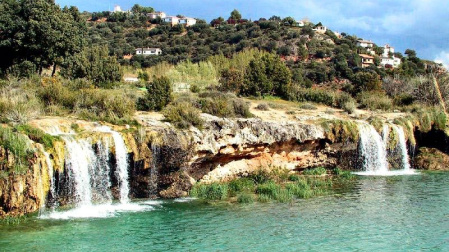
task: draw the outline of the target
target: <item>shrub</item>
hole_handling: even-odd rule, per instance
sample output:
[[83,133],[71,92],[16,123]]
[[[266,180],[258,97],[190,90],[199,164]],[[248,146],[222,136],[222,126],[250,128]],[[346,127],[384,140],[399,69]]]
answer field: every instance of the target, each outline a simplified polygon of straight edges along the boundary
[[258,104],[255,108],[255,109],[263,111],[267,111],[269,110],[269,106],[265,103],[260,103],[262,104]]
[[310,110],[315,110],[319,109],[315,106],[309,103],[304,103],[306,104],[302,104],[299,106],[301,109]]
[[200,116],[200,110],[194,107],[190,103],[182,102],[179,103],[173,104],[168,105],[162,112],[165,118],[165,120],[175,125],[175,127],[183,129],[190,127],[188,126],[193,126],[198,128],[202,128],[203,122]]
[[172,93],[172,86],[170,81],[167,77],[163,76],[158,78],[157,77],[153,77],[154,80],[146,86],[147,90],[147,93],[145,97],[138,100],[138,110],[153,110],[160,111],[168,104],[173,100]]
[[25,134],[32,140],[43,145],[45,149],[49,149],[53,147],[54,145],[54,141],[60,140],[59,139],[59,137],[50,135],[39,129],[33,127],[29,125],[20,125],[15,128],[17,131]]
[[272,181],[269,182],[261,184],[259,184],[256,189],[256,193],[259,194],[263,194],[267,195],[272,199],[276,199],[281,189],[280,185],[277,184]]
[[263,169],[259,169],[259,170],[249,175],[248,178],[254,181],[255,184],[261,184],[266,183],[272,180],[271,179],[270,173]]
[[237,196],[237,202],[240,203],[244,203],[248,204],[249,203],[253,203],[254,201],[254,195],[252,194],[247,193],[243,193]]
[[349,114],[351,114],[355,112],[356,108],[356,104],[355,100],[351,100],[353,101],[349,101],[345,102],[342,106],[342,109]]
[[243,178],[235,179],[229,182],[229,190],[231,195],[235,195],[240,192],[249,191],[253,191],[255,186],[255,182],[251,179],[246,177]]
[[28,170],[29,164],[29,159],[34,151],[29,144],[29,140],[24,136],[16,132],[14,132],[9,128],[0,127],[0,145],[7,150],[17,158],[13,167],[16,174],[24,174]]
[[214,183],[210,184],[198,184],[193,187],[190,193],[191,196],[197,197],[201,199],[212,200],[223,200],[228,198],[228,185],[226,184]]
[[303,174],[306,175],[324,175],[328,172],[327,171],[325,168],[321,167],[316,167],[318,168],[311,169],[307,169],[303,171]]
[[330,106],[334,106],[335,100],[335,96],[333,92],[325,91],[326,90],[307,89],[299,88],[295,90],[295,92],[291,95],[293,95],[293,99],[299,102],[312,102],[324,104]]
[[381,110],[387,111],[392,109],[393,107],[393,103],[391,99],[387,96],[384,94],[380,92],[361,92],[357,97],[357,98],[362,106],[363,107],[372,110],[380,109]]
[[135,101],[125,95],[114,90],[90,89],[81,90],[81,91],[77,98],[75,109],[76,114],[89,119],[97,120],[116,121],[125,118],[130,118],[134,115],[135,109]]
[[236,98],[238,99],[234,99],[232,103],[233,104],[234,112],[237,117],[248,118],[250,118],[254,116],[249,110],[249,104],[242,99]]

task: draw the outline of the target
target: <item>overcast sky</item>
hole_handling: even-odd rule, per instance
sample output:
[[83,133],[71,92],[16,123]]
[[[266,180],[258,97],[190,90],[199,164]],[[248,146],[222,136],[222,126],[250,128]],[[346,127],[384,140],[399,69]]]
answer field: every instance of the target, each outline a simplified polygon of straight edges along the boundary
[[255,20],[261,17],[269,18],[273,15],[284,17],[290,16],[298,20],[308,17],[313,23],[321,22],[326,26],[334,31],[344,32],[370,40],[381,46],[387,43],[394,47],[396,51],[403,53],[408,48],[416,50],[418,56],[424,59],[443,61],[448,68],[449,64],[449,0],[315,0],[252,0],[246,1],[238,0],[214,0],[210,1],[188,0],[155,0],[151,1],[137,0],[132,1],[114,0],[81,1],[73,0],[55,0],[60,6],[71,5],[77,6],[81,11],[93,11],[112,10],[115,5],[120,5],[124,11],[129,9],[136,3],[145,6],[150,6],[158,10],[163,11],[170,15],[182,14],[187,16],[209,20],[220,16],[227,18],[234,8],[239,10],[244,18]]

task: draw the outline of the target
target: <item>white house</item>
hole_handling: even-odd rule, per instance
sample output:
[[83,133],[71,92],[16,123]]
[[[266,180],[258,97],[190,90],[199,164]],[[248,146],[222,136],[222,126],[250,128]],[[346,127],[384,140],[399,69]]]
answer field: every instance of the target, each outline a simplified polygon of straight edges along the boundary
[[123,12],[120,6],[119,5],[115,5],[114,8],[113,12],[115,13],[118,12]]
[[401,63],[401,59],[395,56],[394,55],[394,48],[387,44],[384,46],[384,50],[381,56],[381,65],[386,68],[390,67],[395,68],[397,68]]
[[158,12],[148,13],[147,15],[150,19],[154,19],[159,18],[164,19],[166,17],[166,13],[160,11],[156,11]]
[[178,25],[179,24],[184,25],[188,27],[189,26],[195,25],[197,21],[196,20],[196,19],[188,17],[184,17],[180,18],[175,16],[167,16],[162,20],[166,23],[168,23],[172,26]]
[[167,17],[163,18],[163,22],[168,23],[172,26],[180,24],[179,23],[179,18],[175,16],[165,16]]
[[360,39],[360,40],[357,41],[357,46],[359,46],[365,48],[372,48],[374,47],[374,43],[372,41]]
[[305,25],[304,21],[296,21],[294,25],[294,26],[299,27],[304,27]]
[[323,34],[326,33],[327,29],[327,27],[325,26],[318,26],[313,29],[315,32]]
[[179,24],[180,24],[184,25],[188,27],[189,26],[195,25],[196,23],[196,19],[187,17],[183,17],[185,18],[180,18],[179,20]]
[[390,46],[387,43],[384,47],[384,51],[383,52],[382,57],[392,57],[390,56],[394,54],[394,48]]
[[162,54],[162,50],[159,48],[136,48],[136,55],[150,56],[151,55],[160,55]]

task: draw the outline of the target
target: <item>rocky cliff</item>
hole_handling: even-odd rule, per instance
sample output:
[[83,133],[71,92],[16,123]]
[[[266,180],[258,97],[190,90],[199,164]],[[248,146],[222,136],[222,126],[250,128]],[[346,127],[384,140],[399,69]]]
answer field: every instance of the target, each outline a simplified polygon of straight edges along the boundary
[[[136,117],[140,126],[108,126],[121,134],[126,144],[128,153],[130,194],[131,198],[145,198],[154,197],[173,198],[187,196],[192,185],[199,181],[208,183],[227,180],[250,173],[261,168],[280,167],[300,171],[304,169],[318,167],[332,168],[337,166],[343,169],[355,170],[361,168],[358,150],[358,137],[357,121],[349,118],[295,118],[288,120],[270,120],[257,118],[245,119],[239,118],[229,119],[203,114],[204,126],[202,130],[192,127],[187,130],[180,130],[154,116],[140,115]],[[67,183],[67,170],[65,166],[66,150],[62,141],[57,141],[51,150],[44,150],[42,146],[29,140],[35,147],[33,157],[29,159],[30,166],[28,170],[20,175],[13,172],[3,174],[0,178],[0,216],[15,216],[34,212],[56,198],[50,187],[51,176],[58,189],[58,205],[69,204],[73,191]],[[34,121],[30,125],[49,133],[70,133],[89,142],[95,151],[99,151],[99,141],[108,133],[98,129],[102,124],[76,120],[57,118],[46,118]],[[14,156],[4,149],[0,149],[1,170],[5,171],[15,163]],[[419,130],[419,126],[410,122],[411,126],[407,138],[433,145],[420,138],[428,139]],[[111,178],[110,187],[114,198],[118,198],[117,188],[118,182]],[[112,149],[105,162],[113,164],[115,159]],[[419,133],[415,139],[414,126]],[[446,155],[442,149],[437,155]],[[434,134],[443,132],[447,139],[445,131],[435,131]]]

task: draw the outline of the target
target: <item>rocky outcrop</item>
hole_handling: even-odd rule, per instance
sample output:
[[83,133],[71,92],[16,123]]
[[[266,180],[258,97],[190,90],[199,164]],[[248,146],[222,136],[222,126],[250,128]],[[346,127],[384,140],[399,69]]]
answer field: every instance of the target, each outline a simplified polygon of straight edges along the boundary
[[415,165],[419,167],[424,170],[439,171],[449,171],[449,155],[448,155],[441,151],[435,148],[428,148],[424,147],[419,149],[419,154],[416,156],[415,161]]
[[[309,168],[322,167],[354,170],[362,166],[358,153],[358,133],[357,122],[349,120],[296,117],[291,120],[271,120],[255,118],[247,119],[239,118],[229,119],[203,114],[204,124],[202,130],[192,127],[187,130],[180,130],[154,116],[143,116],[137,117],[140,125],[135,127],[106,125],[122,135],[128,150],[130,194],[130,198],[149,198],[153,197],[174,198],[187,196],[190,189],[198,181],[207,183],[230,180],[262,168],[279,167],[300,171]],[[47,150],[47,159],[41,145],[33,143],[35,154],[30,160],[30,169],[21,175],[3,172],[15,164],[14,155],[0,148],[0,216],[13,215],[20,215],[37,211],[47,201],[52,200],[54,195],[49,194],[50,181],[49,162],[53,168],[56,187],[59,187],[59,203],[64,204],[70,202],[71,193],[70,186],[66,184],[67,174],[64,161],[65,155],[64,141],[57,141],[51,150]],[[103,139],[105,133],[97,129],[104,124],[75,120],[55,118],[32,121],[32,125],[50,133],[73,133],[79,138],[87,139],[96,150],[99,139]],[[440,170],[447,166],[447,155],[431,150],[421,149],[416,164],[426,169]],[[115,199],[119,198],[118,182],[111,177],[111,192]],[[416,131],[416,141],[425,143],[428,139],[427,133]],[[414,138],[412,125],[407,129],[409,140]],[[107,161],[111,164],[115,162],[115,157],[111,154]],[[427,162],[429,156],[436,156],[438,160]],[[429,132],[439,136],[440,132]],[[448,146],[441,144],[441,149]],[[436,167],[434,163],[442,164]]]

